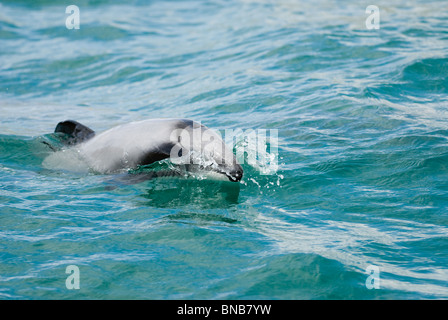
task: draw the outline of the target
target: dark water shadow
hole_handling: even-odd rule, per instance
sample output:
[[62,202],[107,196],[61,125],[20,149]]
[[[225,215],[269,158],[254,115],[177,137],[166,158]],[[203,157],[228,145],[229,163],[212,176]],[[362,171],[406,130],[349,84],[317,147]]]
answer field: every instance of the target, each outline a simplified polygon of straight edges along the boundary
[[204,180],[198,180],[191,178],[176,178],[168,178],[152,179],[146,183],[142,184],[145,188],[141,197],[146,201],[141,202],[142,205],[161,208],[185,208],[202,210],[203,209],[229,208],[238,204],[240,188],[239,183]]

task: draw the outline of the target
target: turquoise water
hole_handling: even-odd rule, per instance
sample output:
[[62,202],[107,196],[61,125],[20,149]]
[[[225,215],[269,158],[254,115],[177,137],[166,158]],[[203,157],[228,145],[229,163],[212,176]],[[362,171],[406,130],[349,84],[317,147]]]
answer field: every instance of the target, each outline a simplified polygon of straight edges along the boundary
[[[79,1],[80,30],[65,28],[67,3],[52,1],[2,1],[0,8],[0,299],[444,299],[448,298],[448,11],[446,1],[300,1],[206,0],[202,1],[139,1],[133,2]],[[43,143],[59,121],[73,118],[99,132],[126,122],[161,117],[189,117],[217,130],[234,129],[262,129],[278,131],[278,170],[265,175],[259,162],[243,164],[244,176],[240,184],[195,178],[163,178],[131,183],[124,176],[87,174],[49,168],[42,165],[49,152]],[[367,30],[365,9],[370,3],[380,7],[380,29]],[[80,290],[66,288],[66,267],[75,264],[80,270]],[[379,268],[374,280],[379,288],[367,289],[369,265]],[[256,156],[253,145],[241,140],[233,150],[246,146],[246,159]],[[260,157],[269,157],[269,148]]]

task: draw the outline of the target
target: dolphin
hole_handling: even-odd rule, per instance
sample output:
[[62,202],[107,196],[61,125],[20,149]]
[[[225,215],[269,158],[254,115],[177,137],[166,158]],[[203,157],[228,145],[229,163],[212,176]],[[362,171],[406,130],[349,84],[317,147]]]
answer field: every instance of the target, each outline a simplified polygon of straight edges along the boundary
[[93,130],[75,120],[68,120],[58,123],[54,132],[61,140],[65,146],[75,148],[77,154],[92,171],[102,174],[118,173],[126,170],[138,168],[168,158],[173,163],[214,173],[217,177],[234,182],[241,181],[243,174],[243,170],[232,151],[227,146],[216,132],[197,122],[187,119],[165,118],[161,119],[150,119],[132,122],[117,126],[98,134]]

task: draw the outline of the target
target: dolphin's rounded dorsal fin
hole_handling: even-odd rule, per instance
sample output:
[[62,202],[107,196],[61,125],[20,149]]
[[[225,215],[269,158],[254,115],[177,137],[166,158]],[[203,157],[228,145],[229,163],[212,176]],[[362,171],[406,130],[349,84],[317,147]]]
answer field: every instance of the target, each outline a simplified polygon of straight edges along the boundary
[[54,133],[62,133],[66,135],[63,143],[70,145],[78,144],[88,140],[94,137],[95,133],[93,130],[82,124],[76,121],[72,120],[68,120],[61,122],[59,122],[55,129]]

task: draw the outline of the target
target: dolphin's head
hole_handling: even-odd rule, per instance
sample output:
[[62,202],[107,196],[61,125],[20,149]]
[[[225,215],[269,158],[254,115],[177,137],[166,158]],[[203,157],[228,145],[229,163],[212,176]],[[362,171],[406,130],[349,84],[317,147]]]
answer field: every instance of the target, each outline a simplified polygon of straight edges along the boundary
[[224,175],[232,182],[239,182],[243,176],[243,168],[238,162],[233,152],[223,141],[218,133],[204,126],[203,126],[201,143],[202,153],[204,158],[212,163],[212,170]]
[[193,122],[189,126],[181,128],[175,135],[177,141],[171,152],[170,158],[174,162],[185,164],[198,164],[200,167],[218,174],[232,182],[239,182],[243,176],[243,168],[237,161],[236,157],[228,146],[224,142],[219,134],[203,125]]

